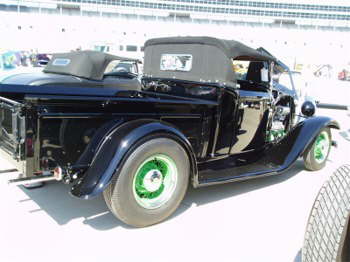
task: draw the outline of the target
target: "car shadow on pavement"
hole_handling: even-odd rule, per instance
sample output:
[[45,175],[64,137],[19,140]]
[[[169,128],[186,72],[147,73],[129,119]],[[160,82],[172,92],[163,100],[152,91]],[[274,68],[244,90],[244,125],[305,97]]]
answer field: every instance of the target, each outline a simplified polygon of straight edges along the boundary
[[[60,225],[66,224],[75,219],[79,219],[83,218],[83,223],[92,227],[98,230],[108,230],[120,226],[130,229],[132,228],[115,218],[113,214],[108,209],[105,203],[102,195],[94,199],[88,200],[77,199],[69,194],[70,186],[61,183],[49,182],[44,187],[34,190],[30,190],[20,187],[21,190],[27,195],[29,199],[23,199],[19,202],[34,201],[39,207],[39,209],[28,211],[32,213],[44,211]],[[173,215],[169,219],[180,215],[191,207],[193,203],[196,205],[202,205],[227,198],[234,197],[238,195],[286,181],[294,176],[303,169],[302,161],[297,161],[291,170],[285,173],[280,175],[251,180],[243,182],[239,182],[194,189],[190,187],[181,205]]]
[[112,213],[108,209],[103,199],[102,195],[90,200],[84,200],[73,197],[69,194],[70,186],[55,182],[50,182],[41,188],[29,190],[23,187],[19,188],[30,198],[28,199],[19,200],[22,202],[32,200],[41,208],[29,211],[31,213],[44,211],[60,225],[66,224],[75,219],[83,218],[83,223],[99,230],[108,230],[118,226],[129,227],[114,217]]

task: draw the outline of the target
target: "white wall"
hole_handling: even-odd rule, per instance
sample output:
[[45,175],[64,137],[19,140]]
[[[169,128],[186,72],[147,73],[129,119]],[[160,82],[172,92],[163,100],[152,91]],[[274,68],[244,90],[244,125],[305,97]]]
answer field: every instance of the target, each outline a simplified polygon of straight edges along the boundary
[[67,16],[31,14],[21,14],[0,12],[0,32],[1,38],[0,49],[25,50],[36,49],[40,52],[59,52],[72,50],[78,47],[89,48],[96,42],[105,42],[118,44],[134,44],[141,46],[144,41],[154,37],[188,35],[206,35],[221,38],[238,40],[252,47],[263,46],[276,56],[291,66],[296,63],[333,64],[344,64],[350,61],[349,53],[350,43],[349,33],[345,32],[308,30],[260,27],[219,25],[211,24],[198,24],[152,21],[130,20],[111,18]]

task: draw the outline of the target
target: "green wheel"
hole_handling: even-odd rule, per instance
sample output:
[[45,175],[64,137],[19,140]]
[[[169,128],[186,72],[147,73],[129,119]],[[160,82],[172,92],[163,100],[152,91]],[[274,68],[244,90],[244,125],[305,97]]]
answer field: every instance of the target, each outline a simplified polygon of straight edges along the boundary
[[323,163],[326,159],[328,155],[329,150],[331,143],[329,134],[324,129],[318,136],[315,142],[314,152],[315,160],[318,163]]
[[323,128],[318,135],[313,143],[305,152],[303,158],[304,156],[304,162],[306,169],[313,171],[319,170],[323,168],[325,165],[328,158],[331,146],[331,133],[329,128]]
[[190,165],[187,153],[181,145],[174,140],[169,138],[155,138],[142,142],[133,148],[124,163],[119,174],[114,176],[112,183],[108,186],[104,193],[104,197],[107,205],[113,214],[125,223],[137,227],[142,227],[147,226],[161,222],[173,213],[177,208],[181,202],[187,189],[190,172]]
[[175,190],[176,185],[177,181],[178,171],[175,163],[173,159],[166,155],[162,154],[155,154],[144,161],[139,167],[134,177],[133,186],[133,190],[134,196],[139,205],[147,209],[154,209],[159,207],[165,204],[171,197]]

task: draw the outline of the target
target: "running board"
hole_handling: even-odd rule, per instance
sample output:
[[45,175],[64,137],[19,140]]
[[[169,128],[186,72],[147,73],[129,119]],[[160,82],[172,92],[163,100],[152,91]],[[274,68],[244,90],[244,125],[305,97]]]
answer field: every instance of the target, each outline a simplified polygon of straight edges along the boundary
[[239,181],[248,180],[254,178],[276,175],[280,174],[279,169],[280,171],[281,167],[271,161],[265,161],[265,157],[253,163],[248,161],[244,163],[245,161],[234,159],[230,157],[225,159],[203,164],[199,166],[199,182],[198,187],[203,187],[201,186],[220,184]]
[[310,144],[311,145],[323,128],[328,126],[339,129],[337,122],[327,117],[311,117],[297,124],[287,135],[282,138],[278,142],[267,144],[267,146],[259,151],[250,153],[232,155],[222,159],[198,164],[198,173],[197,180],[194,179],[193,186],[197,187],[216,184],[220,184],[235,181],[280,174],[288,170],[297,159],[304,154]]

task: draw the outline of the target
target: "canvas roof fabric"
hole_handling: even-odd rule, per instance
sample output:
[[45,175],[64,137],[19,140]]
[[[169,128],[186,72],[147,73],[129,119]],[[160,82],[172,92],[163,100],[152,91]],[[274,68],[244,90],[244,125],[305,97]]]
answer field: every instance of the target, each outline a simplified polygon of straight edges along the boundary
[[262,53],[239,42],[234,40],[230,40],[220,39],[212,37],[194,37],[189,36],[185,37],[176,37],[156,38],[148,40],[145,44],[145,48],[152,45],[175,44],[194,44],[209,45],[214,46],[222,50],[228,58],[233,59],[248,60],[273,61],[277,60],[274,57],[267,54]]
[[[233,70],[232,59],[255,61],[275,61],[275,58],[244,45],[242,43],[232,40],[224,40],[211,37],[168,37],[166,38],[157,38],[148,40],[145,44],[144,73],[145,77],[165,79],[175,79],[198,82],[209,83],[216,83],[221,85],[235,87],[236,85],[236,76]],[[164,68],[164,62],[170,65],[168,68]],[[181,65],[177,66],[176,61]],[[184,64],[183,60],[188,60]]]
[[133,61],[138,62],[138,60],[136,59],[121,57],[102,52],[94,51],[86,50],[88,51],[75,51],[67,53],[60,53],[54,54],[52,58],[48,63],[42,72],[48,73],[52,73],[70,75],[93,80],[102,80],[104,76],[105,71],[110,62],[117,60],[126,61]]

